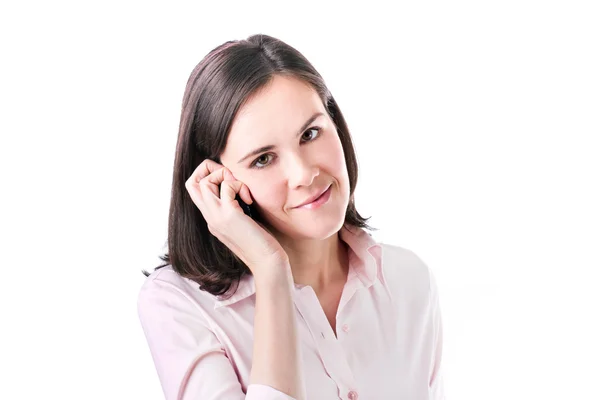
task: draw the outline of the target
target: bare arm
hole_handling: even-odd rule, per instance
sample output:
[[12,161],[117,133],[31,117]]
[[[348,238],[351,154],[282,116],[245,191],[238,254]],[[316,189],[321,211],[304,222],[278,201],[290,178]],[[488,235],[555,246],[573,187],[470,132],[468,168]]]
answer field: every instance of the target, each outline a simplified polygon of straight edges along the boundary
[[249,188],[235,178],[229,169],[206,158],[194,171],[186,182],[186,187],[193,201],[206,220],[209,231],[224,244],[243,262],[249,267],[255,279],[256,296],[253,361],[248,392],[252,393],[251,384],[271,386],[275,390],[299,400],[305,400],[304,388],[300,365],[301,364],[299,342],[297,335],[295,307],[293,299],[293,278],[287,254],[279,242],[266,228],[244,213],[236,198],[237,193],[247,205],[253,202]]
[[256,306],[255,311],[253,361],[250,382],[267,385],[287,394],[295,399],[302,400],[306,398],[304,391],[304,382],[301,365],[300,344],[298,336],[295,309],[293,298],[293,279],[289,265],[277,265],[272,268],[263,268],[263,271],[269,271],[268,277],[265,273],[259,277],[255,276],[256,294]]

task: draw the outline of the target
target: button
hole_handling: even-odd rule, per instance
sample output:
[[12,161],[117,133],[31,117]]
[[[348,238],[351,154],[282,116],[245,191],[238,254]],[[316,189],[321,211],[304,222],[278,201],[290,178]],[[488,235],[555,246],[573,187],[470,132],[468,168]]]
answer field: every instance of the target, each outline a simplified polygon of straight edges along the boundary
[[347,324],[345,324],[342,326],[342,330],[345,332],[348,332],[350,328],[349,327]]
[[357,400],[358,398],[358,393],[355,391],[350,391],[348,394],[348,399],[353,400]]

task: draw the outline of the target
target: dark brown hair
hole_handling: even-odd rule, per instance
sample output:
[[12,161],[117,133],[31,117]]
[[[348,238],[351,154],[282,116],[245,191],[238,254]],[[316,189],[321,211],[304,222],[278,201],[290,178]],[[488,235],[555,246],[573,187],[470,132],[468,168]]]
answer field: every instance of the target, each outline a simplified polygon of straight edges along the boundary
[[[264,34],[257,34],[242,40],[228,41],[209,52],[191,73],[185,89],[175,154],[171,198],[168,225],[168,252],[159,258],[166,262],[155,269],[170,265],[177,273],[198,283],[201,289],[215,295],[223,295],[235,284],[246,274],[251,274],[250,269],[227,247],[209,232],[206,221],[186,190],[185,183],[199,164],[207,158],[217,161],[224,150],[232,123],[237,112],[248,98],[269,83],[275,75],[293,76],[306,82],[317,92],[335,125],[343,148],[350,183],[350,198],[345,217],[345,224],[373,230],[367,223],[368,218],[361,217],[355,207],[353,194],[356,187],[358,175],[358,164],[348,127],[340,109],[321,76],[304,56],[294,48],[278,39]],[[148,277],[149,272],[141,271]]]

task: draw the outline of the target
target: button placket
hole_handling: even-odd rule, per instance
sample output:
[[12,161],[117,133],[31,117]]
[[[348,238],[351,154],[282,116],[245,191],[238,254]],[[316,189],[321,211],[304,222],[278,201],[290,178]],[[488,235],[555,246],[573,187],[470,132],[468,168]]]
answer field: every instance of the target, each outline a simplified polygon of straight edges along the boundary
[[[316,295],[309,285],[304,290],[297,293],[296,304],[298,310],[305,321],[315,340],[315,344],[320,357],[328,374],[338,385],[341,390],[340,395],[342,396],[350,388],[355,387],[356,382],[348,364],[341,342],[335,340],[335,336],[324,314],[315,312],[321,306]],[[341,389],[344,386],[346,390]]]

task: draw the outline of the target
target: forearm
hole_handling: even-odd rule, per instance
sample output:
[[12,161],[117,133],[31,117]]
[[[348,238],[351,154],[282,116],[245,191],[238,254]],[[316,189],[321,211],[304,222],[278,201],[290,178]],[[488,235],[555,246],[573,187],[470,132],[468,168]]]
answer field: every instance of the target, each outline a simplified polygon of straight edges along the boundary
[[254,383],[268,385],[299,400],[305,400],[300,354],[300,344],[298,336],[293,297],[293,278],[289,269],[289,265],[269,269],[274,272],[267,277],[255,277],[256,299],[254,330],[253,362],[251,372],[250,383]]

